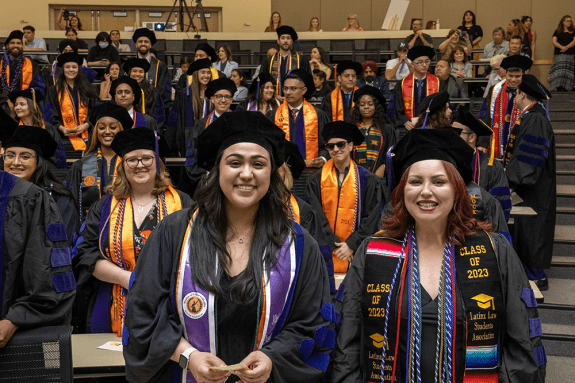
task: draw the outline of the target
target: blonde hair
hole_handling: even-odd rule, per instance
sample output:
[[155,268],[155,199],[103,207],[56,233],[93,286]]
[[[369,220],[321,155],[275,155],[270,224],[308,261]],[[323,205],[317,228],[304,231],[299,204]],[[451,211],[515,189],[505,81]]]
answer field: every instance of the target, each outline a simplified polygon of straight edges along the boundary
[[286,162],[280,167],[284,172],[284,184],[287,188],[289,191],[293,187],[294,181],[293,176],[289,167]]
[[[352,17],[354,17],[356,21],[355,22],[355,28],[358,29],[360,28],[360,26],[359,22],[355,13],[350,13],[347,18],[348,20]],[[348,23],[345,28],[347,28],[349,27],[349,23]]]
[[[117,166],[116,173],[117,174],[112,185],[110,185],[105,189],[106,193],[112,193],[116,199],[125,199],[131,196],[132,192],[132,188],[126,175],[124,165],[125,161],[122,160]],[[156,175],[151,195],[156,196],[168,190],[169,186],[173,186],[167,169],[162,161],[160,159],[160,173]],[[155,158],[155,162],[159,159]],[[155,164],[150,165],[155,167]]]

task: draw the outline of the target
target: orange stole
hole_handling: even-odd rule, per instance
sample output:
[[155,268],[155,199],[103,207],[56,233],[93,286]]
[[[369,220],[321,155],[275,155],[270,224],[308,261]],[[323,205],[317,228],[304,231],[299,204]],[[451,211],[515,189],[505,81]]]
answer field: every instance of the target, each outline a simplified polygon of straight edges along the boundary
[[[357,177],[357,166],[354,161],[350,161],[349,172],[343,183],[340,196],[338,189],[338,182],[333,160],[330,159],[323,167],[321,173],[321,190],[322,208],[332,231],[343,243],[355,230],[355,223],[359,214],[357,203],[359,190],[359,180]],[[341,260],[334,254],[332,255],[335,273],[343,273],[347,272],[349,262]]]
[[[126,270],[131,272],[135,269],[137,255],[134,246],[134,238],[133,227],[134,225],[131,198],[126,199],[125,210],[122,215],[127,218],[122,222],[118,222],[122,217],[118,204],[119,200],[112,196],[111,206],[114,210],[110,213],[109,244],[109,248],[111,260],[118,266],[123,268],[120,263],[123,258],[125,264]],[[120,338],[122,335],[122,330],[126,297],[122,295],[122,286],[118,284],[114,284],[112,293],[111,320],[112,331],[117,333]],[[164,210],[162,204],[158,203],[158,212],[159,220],[161,220],[171,213],[182,209],[182,205],[181,200],[176,190],[171,187],[164,194],[166,203],[167,211]],[[117,229],[117,235],[115,231],[116,222],[121,227],[121,231]],[[121,244],[121,249],[117,248],[113,244]]]
[[[45,129],[45,124],[44,120],[42,120],[42,124],[41,128],[44,129]],[[19,125],[24,125],[22,119],[21,120],[20,118],[18,126]]]
[[[22,71],[19,79],[20,81],[20,90],[24,90],[28,89],[32,80],[33,76],[33,69],[31,60],[29,58],[25,58],[24,63],[22,67]],[[6,70],[6,77],[7,75],[6,83],[10,86],[10,67],[11,66],[7,65]],[[4,60],[0,60],[0,68],[3,61]]]
[[[344,111],[343,102],[341,94],[341,86],[337,86],[334,91],[333,90],[331,94],[332,116],[332,121],[344,121]],[[353,95],[359,88],[356,86],[353,91],[351,97],[352,98],[350,110],[354,105],[353,99]]]
[[[402,80],[402,90],[405,114],[410,120],[414,117],[416,117],[414,107],[414,95],[415,87],[414,74],[412,73]],[[424,97],[431,94],[438,92],[440,83],[437,77],[427,72],[426,83],[426,93]]]
[[288,207],[291,220],[292,218],[296,223],[300,224],[300,218],[301,220],[299,206],[295,197],[292,193],[290,196],[288,203]]
[[[64,127],[68,129],[74,129],[85,121],[87,117],[87,107],[80,102],[80,98],[78,95],[79,109],[79,114],[76,120],[74,104],[72,104],[71,95],[64,95],[60,109],[60,110]],[[77,135],[68,137],[76,151],[81,151],[86,150],[86,144],[84,140],[89,139],[89,133],[87,129],[82,132],[80,136]]]
[[[318,141],[318,121],[317,114],[313,106],[308,102],[305,99],[302,107],[304,122],[304,140],[306,147],[306,154],[302,153],[306,161],[311,161],[319,156]],[[278,108],[275,115],[275,119],[274,123],[286,133],[286,139],[290,141],[290,121],[291,119],[289,107],[285,100]]]

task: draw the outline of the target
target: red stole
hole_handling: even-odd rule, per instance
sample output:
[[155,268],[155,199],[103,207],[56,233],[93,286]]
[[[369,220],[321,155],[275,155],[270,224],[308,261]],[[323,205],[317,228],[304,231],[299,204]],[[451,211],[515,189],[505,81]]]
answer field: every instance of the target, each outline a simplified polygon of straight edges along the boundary
[[[416,117],[416,110],[414,110],[415,104],[414,105],[415,91],[415,78],[413,73],[412,73],[402,80],[402,90],[405,114],[410,120],[414,117]],[[440,83],[437,77],[427,72],[426,83],[426,93],[424,97],[431,94],[438,92]]]

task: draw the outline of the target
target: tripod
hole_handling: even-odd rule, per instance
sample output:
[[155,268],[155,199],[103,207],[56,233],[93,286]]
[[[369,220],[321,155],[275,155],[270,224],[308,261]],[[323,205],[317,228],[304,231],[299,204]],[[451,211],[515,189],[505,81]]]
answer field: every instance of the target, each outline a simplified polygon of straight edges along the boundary
[[174,3],[169,13],[168,17],[166,21],[166,25],[169,25],[169,21],[172,15],[176,11],[176,7],[178,7],[178,11],[180,16],[178,24],[179,24],[179,31],[184,31],[184,12],[188,14],[189,22],[185,31],[188,32],[191,27],[193,31],[198,32],[198,30],[195,25],[193,21],[193,17],[198,14],[201,20],[201,30],[207,32],[208,32],[208,28],[205,17],[204,10],[201,0],[196,0],[197,6],[193,9],[193,13],[191,13],[187,4],[185,0],[174,0]]

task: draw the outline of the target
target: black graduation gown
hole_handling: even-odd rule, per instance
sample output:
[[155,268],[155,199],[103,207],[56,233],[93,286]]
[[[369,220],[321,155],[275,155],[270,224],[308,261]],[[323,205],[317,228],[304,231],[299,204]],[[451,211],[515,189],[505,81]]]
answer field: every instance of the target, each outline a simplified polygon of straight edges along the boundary
[[[371,236],[379,230],[381,214],[382,209],[385,205],[386,201],[386,194],[381,179],[369,171],[367,178],[365,195],[363,208],[359,226],[354,233],[349,236],[345,242],[354,252],[356,251],[364,239]],[[321,180],[321,171],[317,171],[308,181],[306,192],[310,204],[315,211],[322,229],[326,235],[332,250],[336,250],[335,242],[341,242],[331,229],[322,207]]]
[[[395,87],[388,108],[388,118],[393,118],[395,128],[397,131],[399,141],[408,132],[404,125],[409,120],[405,113],[403,97],[403,90],[400,81]],[[421,94],[421,101],[427,96],[427,75],[423,83],[423,88]],[[415,81],[415,88],[414,92],[417,92],[417,81]],[[414,99],[415,106],[414,110],[417,110],[418,105]]]
[[[327,115],[330,121],[333,122],[333,117],[332,112],[333,108],[332,103],[332,93],[338,90],[337,86],[331,93],[324,96],[321,103],[321,108]],[[340,93],[340,97],[342,101],[343,109],[343,120],[346,121],[352,109],[354,91],[351,92],[350,96],[349,103],[344,102],[346,99],[344,94],[343,89],[339,88]]]
[[66,228],[66,232],[68,237],[68,239],[72,244],[73,237],[80,227],[79,212],[74,200],[71,196],[53,193],[50,193],[52,197],[55,201],[57,205],[61,215],[64,224]]
[[[505,304],[502,332],[503,339],[500,343],[501,351],[499,369],[499,382],[510,383],[541,383],[545,381],[545,365],[537,367],[532,349],[541,345],[541,337],[530,337],[530,319],[537,318],[537,309],[527,307],[522,299],[523,289],[531,289],[520,261],[508,241],[502,235],[491,233],[502,282],[502,293]],[[362,325],[361,300],[365,289],[363,284],[364,270],[368,240],[366,240],[356,252],[344,281],[345,288],[342,303],[336,302],[336,310],[342,314],[342,324],[339,331],[332,361],[333,370],[330,379],[330,383],[355,383],[363,381],[360,369],[360,361]],[[458,329],[454,349],[465,349],[464,332]],[[465,355],[456,355],[456,372],[464,369]],[[464,311],[457,310],[458,323],[466,315]],[[405,369],[405,359],[397,362],[398,369]],[[422,376],[424,382],[433,382],[434,376]],[[435,339],[433,345],[422,345],[422,350],[430,348],[435,350]]]
[[470,182],[467,187],[471,199],[474,218],[475,218],[479,221],[488,221],[493,225],[494,231],[503,235],[509,239],[509,230],[504,212],[499,202],[489,193],[483,188],[479,186],[480,193],[480,199],[474,198],[473,189],[473,185],[477,188],[478,185],[472,182]]
[[175,100],[172,104],[167,121],[164,135],[168,145],[173,153],[179,153],[180,156],[184,157],[187,146],[187,142],[185,140],[185,130],[188,129],[193,128],[196,122],[193,110],[193,95],[191,91],[189,95],[187,95],[187,88],[184,87],[176,92]]
[[[128,297],[129,303],[125,323],[129,331],[129,339],[124,348],[124,357],[126,364],[126,378],[132,382],[170,382],[176,363],[169,360],[183,335],[183,325],[180,323],[178,313],[173,311],[171,292],[177,280],[181,249],[188,223],[188,210],[183,210],[172,214],[163,220],[152,233],[140,256],[138,266],[135,271],[135,279]],[[313,338],[315,330],[321,326],[334,327],[320,315],[320,309],[331,301],[325,266],[316,242],[304,228],[303,243],[303,254],[290,309],[284,326],[277,336],[261,349],[271,360],[273,364],[269,382],[309,383],[318,382],[323,375],[323,371],[310,366],[304,362],[298,350],[303,339]],[[329,349],[319,348],[322,353],[329,353]]]
[[147,78],[150,84],[155,87],[158,93],[164,104],[165,110],[169,110],[171,103],[171,96],[172,92],[171,79],[168,73],[168,67],[164,62],[160,61],[156,58],[152,57],[150,61],[150,69],[147,73]]
[[510,212],[512,207],[508,181],[505,172],[503,165],[500,161],[495,160],[492,166],[489,166],[489,156],[481,151],[477,149],[474,157],[474,161],[476,154],[480,156],[479,186],[489,192],[493,197],[499,201],[504,212],[506,221],[509,219]]
[[515,124],[511,136],[515,136],[513,146],[509,145],[506,154],[506,173],[510,187],[524,200],[519,206],[529,206],[537,212],[537,217],[516,217],[512,232],[513,242],[516,250],[523,263],[530,267],[541,269],[549,268],[552,258],[556,216],[556,172],[555,139],[551,125],[546,116],[544,108],[540,105],[535,105],[522,118],[520,124]]
[[[288,72],[289,71],[297,69],[301,69],[311,73],[310,65],[308,59],[303,55],[294,51],[291,52],[292,63],[291,68],[287,68],[288,57],[284,58],[282,57],[281,61],[280,72],[281,74],[280,95],[283,95],[283,89],[284,82]],[[277,69],[277,60],[278,54],[270,57],[265,58],[261,65],[260,73],[266,73],[271,75],[277,81],[278,72]],[[274,60],[272,67],[270,72],[270,66],[271,60]],[[298,61],[298,57],[299,55],[299,68],[297,63]]]
[[[69,244],[64,231],[54,230],[62,226],[62,220],[57,205],[46,191],[24,180],[0,170],[0,194],[6,203],[6,209],[3,218],[3,236],[2,241],[3,263],[0,268],[3,273],[3,292],[0,296],[1,301],[0,320],[7,319],[20,328],[37,327],[69,323],[69,315],[74,301],[76,284],[73,277],[70,256],[67,252]],[[58,248],[62,252],[62,257],[52,256]],[[11,182],[14,186],[10,191]]]
[[[32,67],[32,78],[29,84],[27,84],[28,88],[32,88],[36,91],[40,92],[44,97],[46,94],[47,86],[41,72],[41,68],[38,63],[33,60],[30,60],[24,53],[25,60],[31,63]],[[22,87],[22,79],[21,76],[18,82],[13,91],[20,91]],[[12,81],[15,76],[15,72],[12,70],[10,70],[10,78]],[[0,58],[0,62],[4,60],[6,56],[5,55]],[[0,77],[2,76],[0,72]]]
[[197,138],[205,128],[209,117],[205,117],[195,123],[193,127],[184,129],[184,139],[186,143],[186,147],[184,149],[186,161],[184,168],[186,175],[187,175],[186,180],[181,182],[181,188],[192,197],[200,184],[200,180],[205,173],[206,175],[206,170],[200,167],[196,161],[196,156],[195,152],[197,148]]
[[[374,173],[381,165],[385,165],[386,155],[389,148],[394,145],[398,142],[398,138],[396,130],[389,124],[385,124],[381,130],[382,139],[381,143],[381,147],[376,161],[373,164],[373,161],[368,161],[364,158],[359,159],[359,157],[357,154],[357,146],[354,146],[354,150],[352,153],[352,159],[359,165],[364,167],[370,171]],[[372,126],[368,129],[360,129],[366,138],[364,142],[369,139],[368,133],[374,127]]]
[[63,180],[68,173],[65,152],[64,145],[58,130],[52,125],[46,122],[44,124],[45,128],[54,139],[57,143],[58,147],[57,151],[55,155],[49,159],[50,168],[53,173],[58,179]]

